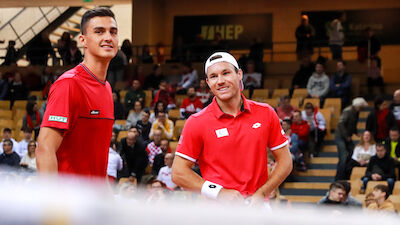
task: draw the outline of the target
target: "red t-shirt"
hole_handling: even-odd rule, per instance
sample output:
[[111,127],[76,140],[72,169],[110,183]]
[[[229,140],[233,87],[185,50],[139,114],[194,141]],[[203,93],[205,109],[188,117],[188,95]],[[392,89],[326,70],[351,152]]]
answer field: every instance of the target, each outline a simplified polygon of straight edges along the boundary
[[276,113],[269,105],[248,100],[243,97],[243,107],[236,117],[223,113],[216,102],[215,97],[211,104],[200,112],[192,115],[185,124],[177,149],[176,155],[194,162],[198,161],[202,175],[204,179],[221,185],[225,188],[238,190],[242,195],[247,196],[251,195],[267,181],[268,177],[268,172],[267,147],[273,150],[283,147],[289,143],[282,129]]
[[62,143],[57,151],[58,171],[63,173],[83,175],[93,177],[106,177],[109,147],[112,133],[112,129],[114,118],[111,88],[108,82],[99,81],[82,63],[74,68],[64,73],[51,87],[47,104],[46,110],[41,127],[50,127],[64,130]]
[[189,98],[184,99],[180,107],[182,110],[183,108],[185,112],[189,114],[193,114],[199,111],[203,108],[203,103],[196,97],[193,101]]
[[292,132],[298,135],[299,139],[307,142],[309,137],[309,132],[310,128],[308,123],[307,122],[303,120],[300,124],[298,124],[294,122],[292,123],[291,128]]

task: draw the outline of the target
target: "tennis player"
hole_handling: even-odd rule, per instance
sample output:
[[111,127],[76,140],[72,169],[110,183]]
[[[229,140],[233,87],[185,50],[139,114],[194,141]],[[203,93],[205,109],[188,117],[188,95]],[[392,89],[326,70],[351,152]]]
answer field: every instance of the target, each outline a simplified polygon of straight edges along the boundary
[[[270,192],[277,188],[289,174],[292,168],[291,157],[287,146],[288,141],[281,127],[277,114],[269,105],[247,100],[241,93],[243,86],[242,79],[243,73],[234,57],[228,53],[218,52],[210,56],[205,63],[206,82],[215,96],[212,103],[206,108],[190,117],[185,124],[177,149],[172,172],[173,182],[187,190],[197,191],[210,198],[221,200],[236,201],[244,201],[253,205],[263,204]],[[278,163],[273,172],[269,177],[267,162],[267,147],[271,150]],[[198,161],[202,176],[198,176],[191,168]]]
[[38,171],[42,173],[61,173],[82,175],[92,177],[106,178],[109,145],[111,138],[114,118],[113,111],[113,99],[110,85],[106,80],[107,69],[110,61],[116,54],[118,50],[118,28],[112,11],[107,8],[100,7],[89,10],[83,15],[81,23],[81,34],[78,39],[84,48],[84,61],[74,68],[66,72],[52,85],[38,140],[38,146],[36,157]]

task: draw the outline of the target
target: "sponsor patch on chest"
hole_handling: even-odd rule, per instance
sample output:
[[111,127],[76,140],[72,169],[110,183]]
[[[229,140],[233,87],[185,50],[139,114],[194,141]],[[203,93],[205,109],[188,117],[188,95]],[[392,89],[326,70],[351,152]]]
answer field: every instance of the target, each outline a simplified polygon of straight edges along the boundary
[[91,110],[90,113],[90,115],[99,115],[100,114],[100,110]]
[[224,136],[229,136],[229,134],[227,128],[223,128],[221,129],[215,130],[217,137],[217,138],[226,137]]

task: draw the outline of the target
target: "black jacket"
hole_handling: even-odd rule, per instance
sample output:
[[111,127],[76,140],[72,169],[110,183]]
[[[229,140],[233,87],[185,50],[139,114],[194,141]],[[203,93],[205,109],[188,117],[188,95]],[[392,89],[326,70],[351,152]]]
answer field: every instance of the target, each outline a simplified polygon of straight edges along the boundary
[[[385,140],[385,147],[387,151],[387,155],[389,155],[390,157],[391,153],[391,141],[389,138]],[[397,158],[399,158],[400,156],[400,144],[397,144],[396,148],[395,149],[395,153]]]
[[395,178],[395,166],[393,158],[392,158],[387,154],[382,158],[378,158],[376,155],[372,156],[369,163],[366,171],[365,176],[371,179],[371,176],[374,172],[374,167],[379,167],[382,171],[382,173],[377,173],[382,176],[382,180],[386,180],[388,178]]
[[13,167],[20,167],[20,158],[18,154],[14,152],[10,153],[12,154],[6,154],[4,153],[0,155],[0,165],[5,165]]

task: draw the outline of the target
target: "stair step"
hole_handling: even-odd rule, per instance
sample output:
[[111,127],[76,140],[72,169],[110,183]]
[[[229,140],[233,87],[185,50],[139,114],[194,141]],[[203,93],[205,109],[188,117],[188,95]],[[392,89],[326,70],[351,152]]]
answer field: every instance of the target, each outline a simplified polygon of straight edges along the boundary
[[75,32],[79,33],[80,31],[80,29],[72,27],[67,26],[65,25],[61,25],[60,28],[74,32]]
[[294,195],[312,196],[322,196],[326,194],[327,193],[327,189],[280,189],[280,194],[285,196]]
[[58,32],[52,32],[51,35],[54,35],[60,37],[62,36],[62,34]]
[[310,169],[335,169],[337,168],[337,164],[309,164],[306,166]]
[[367,118],[370,112],[371,111],[361,111],[359,114],[359,118]]
[[324,196],[309,196],[293,195],[289,195],[284,197],[291,202],[301,202],[312,203],[316,203]]
[[294,189],[329,189],[330,183],[322,182],[316,182],[312,183],[306,182],[285,182],[282,186],[282,188],[289,189],[289,188]]
[[330,169],[309,169],[305,172],[296,171],[295,174],[297,176],[317,176],[315,177],[324,176],[335,176],[336,172],[336,170]]
[[338,158],[336,157],[315,157],[310,159],[310,163],[315,164],[337,164],[338,162]]
[[338,153],[336,152],[320,152],[318,156],[319,157],[338,157]]
[[358,130],[362,129],[361,130],[364,129],[365,129],[366,125],[366,122],[360,122],[360,120],[357,124],[357,129],[360,129]]
[[297,176],[293,179],[298,182],[326,182],[330,183],[334,181],[334,177],[332,176],[317,176],[319,177],[313,176]]
[[337,146],[335,145],[327,145],[323,146],[322,152],[337,152]]
[[325,140],[324,143],[325,146],[336,146],[336,142],[333,140]]

